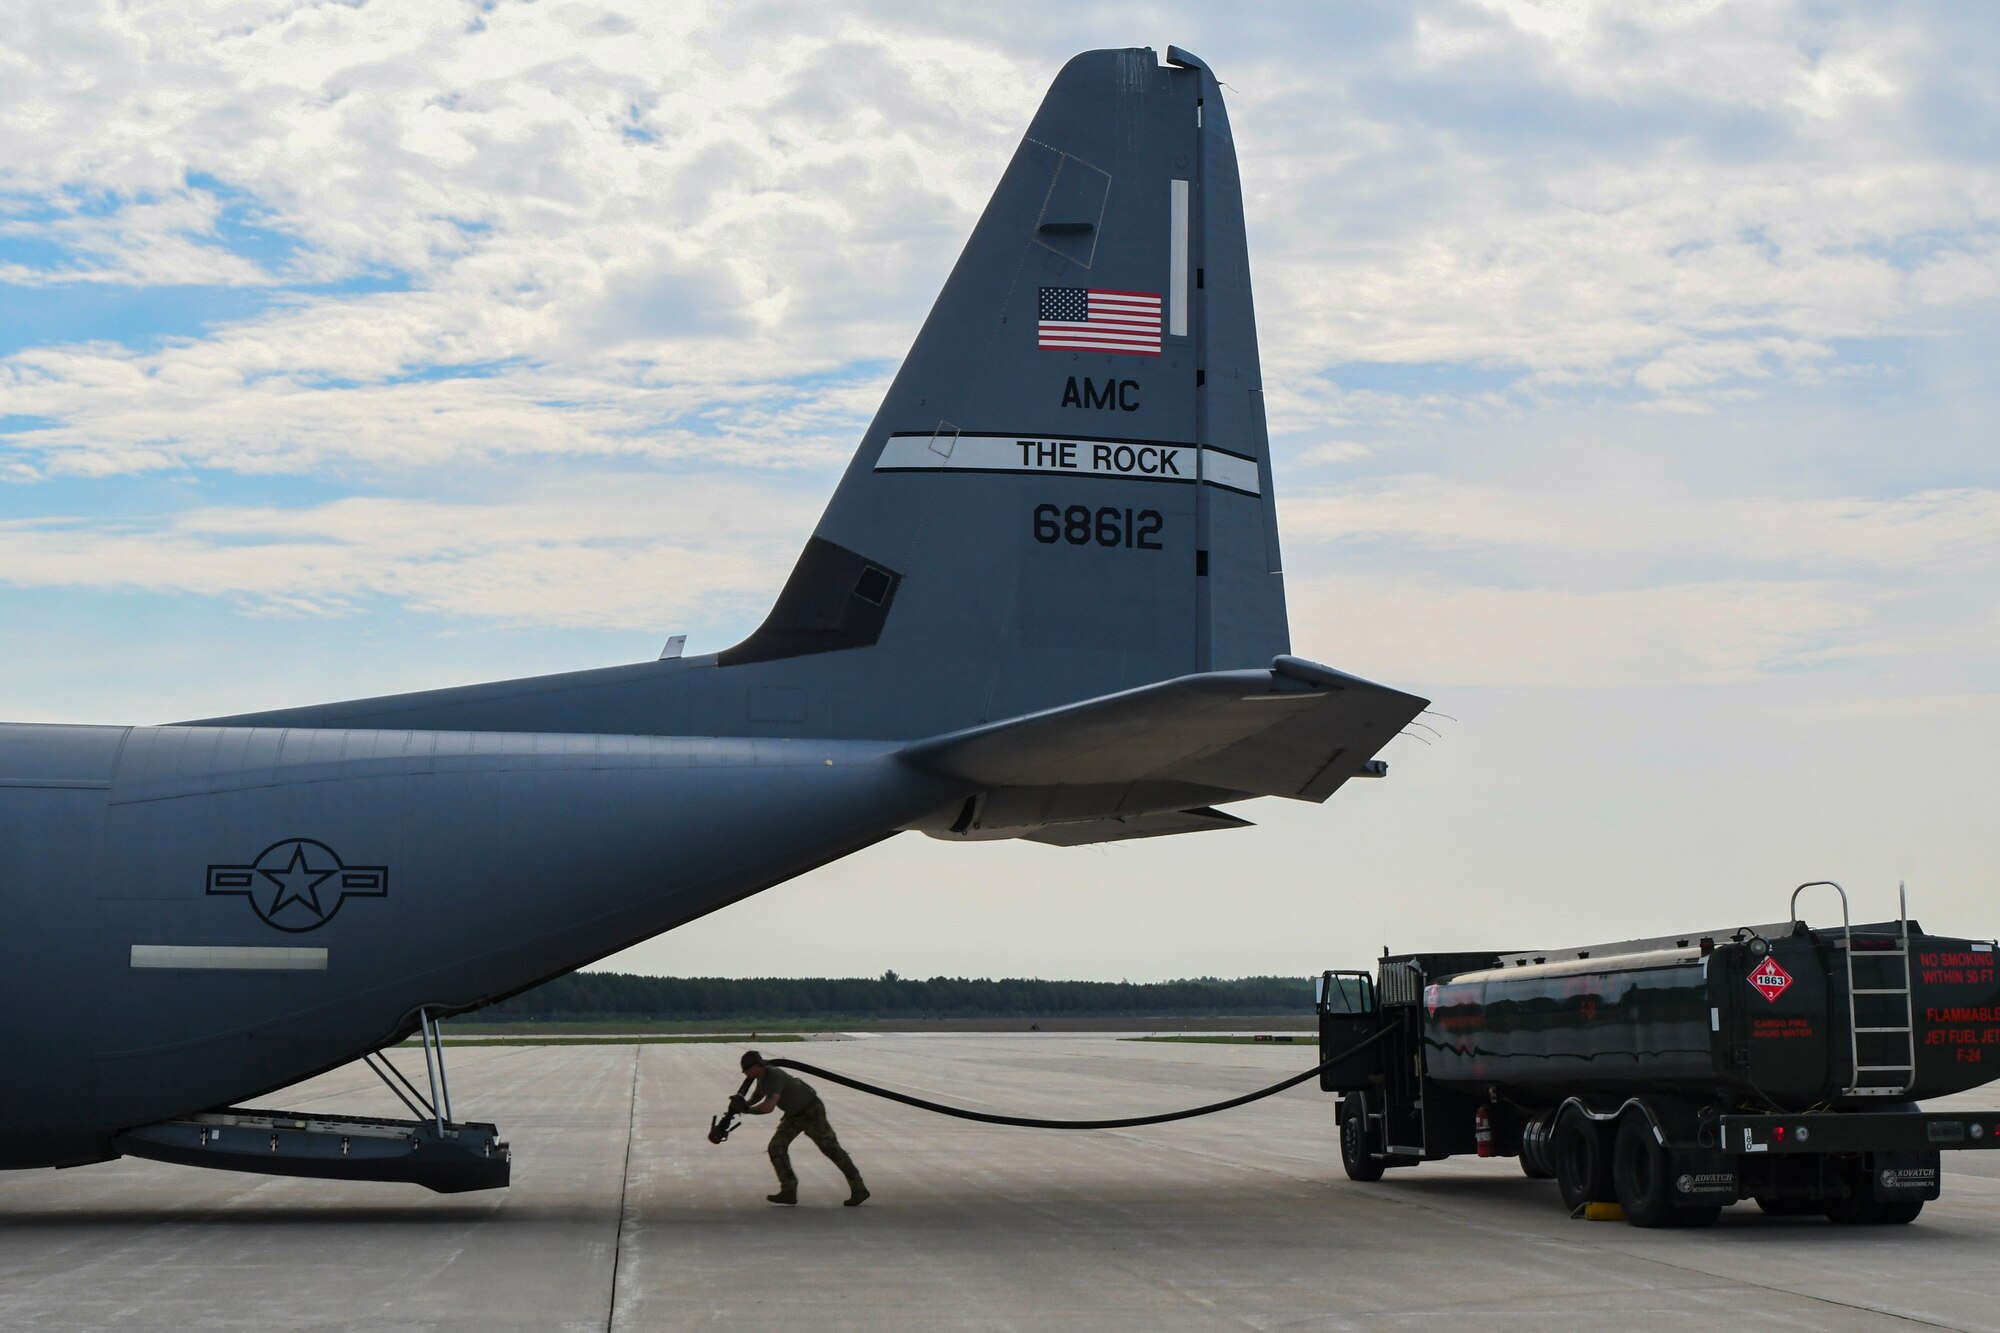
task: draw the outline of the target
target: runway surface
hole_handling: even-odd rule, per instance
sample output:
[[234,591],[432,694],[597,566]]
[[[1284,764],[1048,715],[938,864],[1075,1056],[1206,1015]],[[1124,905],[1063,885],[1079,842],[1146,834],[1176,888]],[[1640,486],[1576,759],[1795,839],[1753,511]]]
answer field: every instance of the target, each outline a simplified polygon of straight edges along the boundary
[[[462,1047],[451,1052],[453,1097],[461,1116],[497,1121],[515,1148],[511,1189],[449,1198],[407,1186],[333,1183],[208,1172],[131,1160],[72,1170],[0,1173],[0,1329],[641,1330],[756,1326],[792,1329],[1321,1329],[1436,1326],[1450,1319],[1483,1329],[1670,1326],[1712,1329],[2000,1326],[2000,1155],[1948,1154],[1945,1194],[1912,1227],[1844,1229],[1813,1219],[1770,1219],[1741,1204],[1707,1232],[1659,1232],[1565,1219],[1550,1184],[1525,1181],[1512,1162],[1453,1161],[1396,1173],[1375,1186],[1348,1183],[1337,1164],[1330,1097],[1305,1087],[1218,1117],[1134,1131],[1063,1133],[978,1127],[823,1085],[833,1122],[876,1193],[864,1208],[843,1209],[840,1178],[804,1139],[793,1150],[804,1185],[800,1208],[771,1207],[762,1118],[720,1148],[705,1142],[706,1124],[737,1084],[733,1046]],[[1311,1047],[1135,1044],[1097,1035],[887,1035],[781,1052],[923,1095],[984,1109],[1057,1116],[1116,1116],[1195,1104],[1265,1084],[1311,1064]],[[365,1070],[352,1066],[259,1102],[284,1108],[399,1113]]]

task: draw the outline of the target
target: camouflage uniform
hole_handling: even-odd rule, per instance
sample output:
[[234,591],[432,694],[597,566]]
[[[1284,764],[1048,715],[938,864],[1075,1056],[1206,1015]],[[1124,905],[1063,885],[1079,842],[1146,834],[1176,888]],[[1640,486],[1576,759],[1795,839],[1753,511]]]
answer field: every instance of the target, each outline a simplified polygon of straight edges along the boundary
[[789,1145],[802,1134],[809,1138],[838,1169],[857,1193],[866,1191],[857,1168],[841,1146],[815,1089],[784,1070],[768,1068],[749,1099],[753,1105],[773,1095],[783,1116],[770,1141],[768,1153],[782,1191],[796,1191],[798,1180],[789,1157]]

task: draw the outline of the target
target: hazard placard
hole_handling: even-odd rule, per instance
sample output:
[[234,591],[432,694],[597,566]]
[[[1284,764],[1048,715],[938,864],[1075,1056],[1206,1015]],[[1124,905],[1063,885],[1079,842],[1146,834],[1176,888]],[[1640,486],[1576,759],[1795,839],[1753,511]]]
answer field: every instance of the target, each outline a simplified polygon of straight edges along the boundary
[[1773,959],[1768,957],[1747,977],[1754,988],[1768,1000],[1775,1003],[1782,994],[1793,982],[1792,976]]

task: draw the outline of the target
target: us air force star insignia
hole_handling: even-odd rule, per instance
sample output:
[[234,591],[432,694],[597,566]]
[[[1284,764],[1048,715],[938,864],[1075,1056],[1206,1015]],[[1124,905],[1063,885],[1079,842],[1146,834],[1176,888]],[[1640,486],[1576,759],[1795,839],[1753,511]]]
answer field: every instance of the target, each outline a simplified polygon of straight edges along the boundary
[[212,864],[207,867],[206,894],[247,897],[258,916],[272,927],[291,932],[312,931],[331,919],[348,896],[382,897],[387,893],[387,866],[346,866],[331,848],[317,840],[294,838],[274,843],[247,865]]

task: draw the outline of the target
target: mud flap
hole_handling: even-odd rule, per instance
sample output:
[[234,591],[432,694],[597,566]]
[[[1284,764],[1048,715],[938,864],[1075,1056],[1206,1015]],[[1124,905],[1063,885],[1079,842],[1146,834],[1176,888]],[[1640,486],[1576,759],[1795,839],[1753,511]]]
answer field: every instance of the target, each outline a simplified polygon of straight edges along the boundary
[[1723,1153],[1698,1149],[1669,1148],[1667,1156],[1674,1200],[1677,1205],[1694,1207],[1733,1204],[1739,1197],[1739,1180],[1735,1163],[1731,1157]]
[[1876,1152],[1867,1155],[1867,1164],[1874,1199],[1885,1202],[1926,1201],[1938,1199],[1941,1193],[1941,1155],[1936,1152]]

